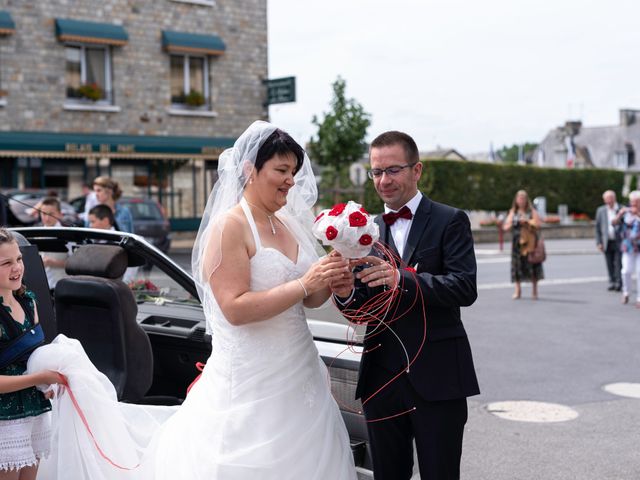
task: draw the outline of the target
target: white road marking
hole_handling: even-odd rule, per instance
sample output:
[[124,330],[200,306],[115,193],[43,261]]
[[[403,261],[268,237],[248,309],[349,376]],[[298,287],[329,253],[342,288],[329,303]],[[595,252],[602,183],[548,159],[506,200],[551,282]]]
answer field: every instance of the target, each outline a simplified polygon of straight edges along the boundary
[[511,257],[498,257],[496,258],[487,258],[477,259],[476,262],[478,264],[486,264],[505,263],[509,263],[511,259],[509,258]]
[[615,395],[632,398],[640,398],[640,383],[626,383],[622,382],[620,383],[616,383],[605,385],[602,389]]
[[514,421],[542,423],[562,422],[572,420],[578,417],[578,412],[567,406],[559,404],[531,401],[507,401],[503,402],[495,402],[487,405],[487,411],[501,418]]
[[[539,282],[539,286],[574,284],[579,284],[601,282],[607,282],[609,277],[603,276],[594,276],[592,277],[569,278],[561,279],[552,279],[542,280]],[[501,282],[499,283],[492,283],[478,284],[478,290],[489,290],[509,288],[513,288],[513,283],[509,282]]]
[[510,250],[504,250],[502,251],[494,249],[476,249],[478,248],[474,249],[476,255],[491,255],[504,254],[508,254]]

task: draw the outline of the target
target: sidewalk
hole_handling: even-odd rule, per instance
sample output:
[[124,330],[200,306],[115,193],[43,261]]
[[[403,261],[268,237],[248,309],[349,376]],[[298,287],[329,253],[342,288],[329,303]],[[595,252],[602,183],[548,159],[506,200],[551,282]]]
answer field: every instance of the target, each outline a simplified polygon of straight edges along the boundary
[[[551,255],[600,254],[595,245],[595,239],[579,239],[571,238],[569,239],[545,239],[545,244],[547,255]],[[193,243],[195,239],[195,232],[181,232],[173,237],[171,246],[170,253],[190,253],[193,247]],[[476,256],[479,257],[502,255],[509,256],[511,251],[511,242],[505,242],[501,252],[498,243],[476,243],[475,248]]]
[[169,254],[181,254],[190,253],[192,250],[196,235],[197,232],[172,232],[172,236],[171,245],[170,249]]
[[[549,239],[545,238],[545,246],[547,255],[570,255],[583,254],[587,255],[600,253],[597,249],[595,243],[595,239],[578,239],[574,238],[566,239]],[[502,255],[509,256],[511,253],[511,242],[505,242],[501,252],[498,243],[479,243],[475,245],[476,257],[486,256]]]

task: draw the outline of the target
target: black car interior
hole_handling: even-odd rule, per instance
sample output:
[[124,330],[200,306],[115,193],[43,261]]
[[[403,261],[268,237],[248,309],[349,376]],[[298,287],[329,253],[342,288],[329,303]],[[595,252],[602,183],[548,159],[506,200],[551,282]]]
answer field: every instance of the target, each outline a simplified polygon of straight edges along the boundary
[[80,341],[89,357],[99,370],[107,376],[115,387],[118,398],[123,401],[136,402],[143,398],[151,385],[153,378],[153,357],[149,338],[136,321],[138,307],[131,290],[121,279],[127,267],[128,259],[123,249],[117,246],[96,244],[80,246],[67,261],[66,270],[69,276],[60,280],[55,287],[55,307],[58,332]]

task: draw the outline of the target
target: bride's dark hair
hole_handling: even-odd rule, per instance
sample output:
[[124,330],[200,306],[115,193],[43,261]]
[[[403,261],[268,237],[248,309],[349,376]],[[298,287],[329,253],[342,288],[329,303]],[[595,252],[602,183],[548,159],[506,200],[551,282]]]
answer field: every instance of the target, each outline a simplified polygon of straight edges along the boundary
[[284,155],[293,154],[296,159],[296,163],[295,174],[299,171],[302,166],[304,158],[304,151],[300,145],[287,133],[277,128],[264,142],[260,147],[257,153],[255,164],[255,169],[259,172],[267,161],[277,155]]

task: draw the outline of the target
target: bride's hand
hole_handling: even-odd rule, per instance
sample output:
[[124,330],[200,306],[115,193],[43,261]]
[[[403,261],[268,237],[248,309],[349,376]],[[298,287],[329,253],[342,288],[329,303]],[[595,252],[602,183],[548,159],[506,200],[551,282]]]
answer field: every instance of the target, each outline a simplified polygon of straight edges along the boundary
[[311,294],[328,287],[331,283],[340,279],[346,278],[346,275],[351,275],[348,259],[335,255],[327,255],[313,264],[301,279],[308,293]]
[[[332,279],[329,286],[332,293],[336,295],[341,298],[349,297],[355,286],[355,281],[354,275],[350,267],[348,272],[336,277]],[[341,257],[340,253],[334,250],[328,255]]]

